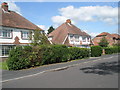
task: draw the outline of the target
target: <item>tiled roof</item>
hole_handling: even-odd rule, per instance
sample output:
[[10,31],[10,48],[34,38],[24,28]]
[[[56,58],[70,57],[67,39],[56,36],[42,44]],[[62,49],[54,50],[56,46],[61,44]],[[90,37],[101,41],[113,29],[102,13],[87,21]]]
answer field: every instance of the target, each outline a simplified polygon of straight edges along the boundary
[[97,36],[97,37],[102,36],[110,35],[110,36],[112,35],[107,32],[103,32],[98,35]]
[[112,36],[116,38],[120,38],[120,35],[118,34],[111,34]]
[[43,30],[28,20],[26,19],[22,16],[13,11],[7,11],[9,12],[2,11],[4,10],[0,8],[0,21],[2,21],[2,23],[0,23],[0,26],[12,27],[19,28],[28,29],[32,29],[32,30],[36,29]]
[[112,45],[116,42],[112,39],[115,37],[116,39],[119,38],[120,38],[120,35],[118,34],[111,34],[106,32],[102,32],[104,33],[101,33],[94,38],[93,39],[93,44],[96,45],[100,45],[97,43],[99,43],[101,39],[105,36],[106,40],[107,39],[109,43],[109,45]]
[[[64,22],[66,23],[64,23],[61,25],[47,36],[49,37],[53,37],[52,42],[56,44],[62,44],[63,43],[65,39],[67,40],[69,38],[65,38],[67,37],[68,34],[74,34],[84,36],[88,36],[89,37],[91,36],[86,33],[87,32],[82,31],[78,28],[72,24],[70,23]],[[67,43],[68,45],[68,40]],[[65,41],[65,43],[66,43],[66,42]]]

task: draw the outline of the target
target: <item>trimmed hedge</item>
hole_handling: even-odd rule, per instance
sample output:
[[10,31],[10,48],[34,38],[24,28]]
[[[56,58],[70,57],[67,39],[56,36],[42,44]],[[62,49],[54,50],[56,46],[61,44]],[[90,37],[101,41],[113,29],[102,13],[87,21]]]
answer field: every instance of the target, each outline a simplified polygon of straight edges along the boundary
[[18,70],[28,68],[29,64],[30,66],[30,62],[29,57],[28,59],[30,52],[31,54],[32,48],[29,46],[23,46],[25,47],[21,46],[19,46],[15,48],[10,51],[8,60],[7,61],[7,65],[10,71],[11,70]]
[[85,48],[73,47],[69,48],[69,50],[70,60],[81,59],[87,57],[89,57],[89,49]]
[[97,57],[102,55],[102,47],[100,46],[92,46],[91,49],[91,56],[93,57]]
[[104,48],[105,50],[105,54],[111,54],[116,53],[120,53],[120,46],[114,46],[112,47],[108,47]]
[[81,59],[87,57],[89,57],[89,49],[85,48],[72,47],[68,48],[67,46],[63,45],[41,45],[39,46],[33,46],[35,47],[29,46],[19,46],[11,50],[10,53],[9,57],[7,61],[7,63],[9,70],[17,70],[24,69],[28,68],[42,65],[55,63],[66,62],[70,60]]
[[48,64],[57,63],[64,62],[68,61],[69,57],[68,56],[69,54],[68,47],[64,45],[48,45],[50,46],[43,45],[42,47],[41,45],[42,51],[42,64]]

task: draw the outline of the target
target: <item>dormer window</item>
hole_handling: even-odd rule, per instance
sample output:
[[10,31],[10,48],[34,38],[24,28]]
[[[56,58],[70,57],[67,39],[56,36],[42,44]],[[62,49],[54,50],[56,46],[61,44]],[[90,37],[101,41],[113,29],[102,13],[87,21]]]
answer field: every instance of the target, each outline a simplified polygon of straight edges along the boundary
[[12,30],[0,30],[0,38],[12,38]]

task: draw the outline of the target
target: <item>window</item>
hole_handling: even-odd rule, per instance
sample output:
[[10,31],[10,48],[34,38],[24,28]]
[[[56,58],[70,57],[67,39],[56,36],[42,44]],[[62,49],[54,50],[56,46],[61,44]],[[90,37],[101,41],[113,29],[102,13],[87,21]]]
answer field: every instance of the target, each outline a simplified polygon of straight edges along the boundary
[[0,30],[0,37],[3,38],[12,38],[12,30]]
[[53,37],[51,36],[47,38],[49,39],[47,40],[52,40]]
[[87,38],[87,41],[90,42],[90,38]]
[[74,39],[73,35],[70,35],[70,41],[73,42],[74,40]]
[[22,39],[29,39],[29,32],[25,31],[22,31]]
[[86,42],[86,37],[82,37],[83,42]]
[[2,56],[5,56],[9,55],[9,51],[14,47],[12,46],[2,46]]
[[79,42],[79,36],[75,36],[75,42]]

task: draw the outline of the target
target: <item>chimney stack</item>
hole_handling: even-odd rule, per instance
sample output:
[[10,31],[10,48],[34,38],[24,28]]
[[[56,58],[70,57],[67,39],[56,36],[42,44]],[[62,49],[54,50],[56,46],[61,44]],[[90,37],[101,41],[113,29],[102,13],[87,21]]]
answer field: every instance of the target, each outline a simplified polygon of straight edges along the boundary
[[66,22],[67,23],[71,24],[71,20],[69,19],[67,19]]
[[5,2],[4,1],[1,5],[1,8],[5,10],[3,11],[8,11],[8,4]]

